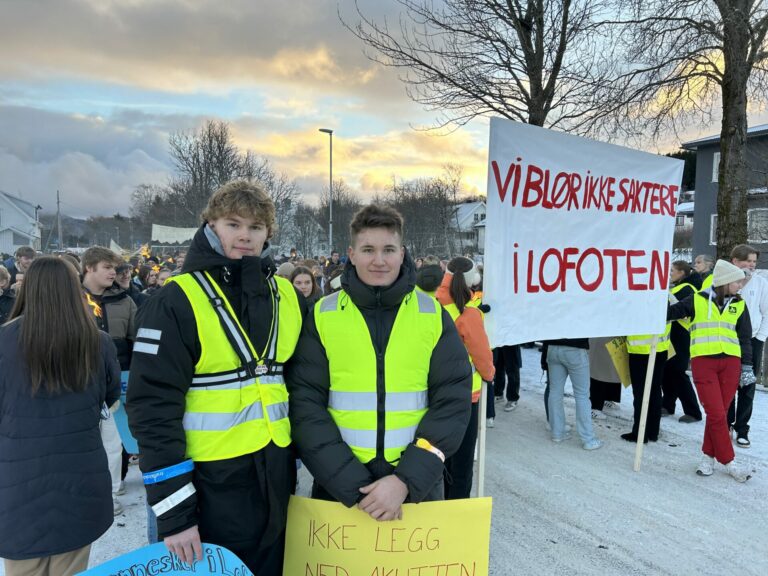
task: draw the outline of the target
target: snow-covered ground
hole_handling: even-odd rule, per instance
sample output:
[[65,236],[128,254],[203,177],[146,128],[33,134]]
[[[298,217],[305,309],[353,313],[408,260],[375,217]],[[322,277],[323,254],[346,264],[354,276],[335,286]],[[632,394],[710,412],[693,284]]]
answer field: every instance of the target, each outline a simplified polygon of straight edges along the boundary
[[[494,498],[491,543],[491,575],[659,575],[728,574],[766,576],[768,568],[768,392],[756,392],[749,449],[735,448],[738,459],[750,465],[755,475],[745,484],[738,484],[718,467],[714,475],[705,479],[693,473],[699,459],[704,423],[682,424],[675,418],[663,418],[660,441],[646,445],[640,472],[633,472],[634,446],[618,436],[632,427],[632,390],[624,390],[619,410],[607,412],[608,420],[594,422],[598,435],[606,444],[596,452],[583,451],[577,437],[561,444],[553,444],[545,427],[543,399],[544,386],[537,350],[523,350],[521,402],[516,410],[505,414],[499,404],[495,427],[488,433],[486,480],[486,493]],[[146,519],[144,494],[137,467],[132,466],[127,481],[128,494],[121,498],[126,510],[92,549],[91,566],[146,544]],[[573,398],[566,397],[566,416],[573,423]],[[300,493],[307,496],[310,478],[302,473]]]

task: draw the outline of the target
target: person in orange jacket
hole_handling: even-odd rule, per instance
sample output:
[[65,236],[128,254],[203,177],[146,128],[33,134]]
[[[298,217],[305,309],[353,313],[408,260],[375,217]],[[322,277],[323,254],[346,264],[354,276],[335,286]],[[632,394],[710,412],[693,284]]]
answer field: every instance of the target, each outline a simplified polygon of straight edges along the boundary
[[453,318],[458,332],[468,352],[473,370],[472,405],[471,418],[460,447],[454,455],[446,459],[444,486],[446,500],[468,498],[472,487],[474,450],[478,429],[478,406],[481,390],[482,380],[492,381],[495,373],[490,345],[484,327],[482,312],[476,307],[468,305],[472,297],[470,286],[478,284],[480,275],[473,261],[465,257],[456,257],[449,262],[441,284],[436,293],[436,297]]

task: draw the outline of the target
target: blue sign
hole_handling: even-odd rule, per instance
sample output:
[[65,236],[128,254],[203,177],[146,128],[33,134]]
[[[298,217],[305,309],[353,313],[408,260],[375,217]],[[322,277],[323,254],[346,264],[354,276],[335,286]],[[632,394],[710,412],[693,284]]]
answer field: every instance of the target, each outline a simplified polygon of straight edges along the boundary
[[118,409],[114,414],[115,423],[126,451],[130,454],[139,454],[138,444],[136,440],[132,435],[129,429],[127,415],[125,407],[126,403],[126,395],[128,383],[129,371],[121,371],[121,388],[120,405]]
[[118,557],[101,565],[81,573],[77,576],[187,576],[191,574],[203,576],[254,576],[251,572],[235,554],[223,547],[206,543],[202,544],[203,558],[191,566],[180,561],[176,555],[170,553],[164,543],[160,543],[138,549]]

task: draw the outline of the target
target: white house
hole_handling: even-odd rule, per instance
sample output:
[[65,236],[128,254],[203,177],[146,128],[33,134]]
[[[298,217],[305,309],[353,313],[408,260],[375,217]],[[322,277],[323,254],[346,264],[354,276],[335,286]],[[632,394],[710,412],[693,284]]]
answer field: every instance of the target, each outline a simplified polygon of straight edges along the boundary
[[452,223],[457,230],[455,244],[455,250],[463,252],[483,252],[484,237],[482,243],[478,237],[481,229],[484,236],[484,228],[477,225],[485,222],[486,214],[486,202],[468,202],[456,205],[456,212]]
[[36,209],[35,205],[0,190],[0,252],[12,254],[21,246],[27,245],[39,250],[41,243],[41,228],[36,216]]

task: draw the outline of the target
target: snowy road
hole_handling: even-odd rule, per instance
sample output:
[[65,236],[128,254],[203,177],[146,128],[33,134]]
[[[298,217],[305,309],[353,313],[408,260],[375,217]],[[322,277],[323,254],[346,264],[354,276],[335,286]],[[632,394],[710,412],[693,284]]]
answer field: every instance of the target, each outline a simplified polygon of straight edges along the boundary
[[[736,449],[737,457],[755,469],[754,477],[742,486],[727,476],[719,465],[713,477],[701,478],[693,472],[699,460],[703,423],[681,424],[674,418],[663,419],[661,441],[646,446],[641,472],[633,473],[634,446],[618,438],[631,427],[631,390],[624,390],[620,410],[608,413],[608,420],[596,422],[597,433],[606,445],[596,452],[585,452],[576,438],[558,445],[551,442],[544,423],[543,384],[536,350],[524,350],[521,401],[515,412],[498,412],[495,429],[489,430],[486,492],[494,498],[491,556],[491,575],[656,575],[729,574],[765,576],[768,569],[768,392],[756,393],[750,449]],[[92,566],[146,543],[144,497],[137,468],[133,465],[127,482],[128,494],[121,498],[127,510],[95,545],[91,557]],[[573,422],[573,398],[566,397],[566,416]],[[305,495],[310,481],[303,475],[301,493]]]

